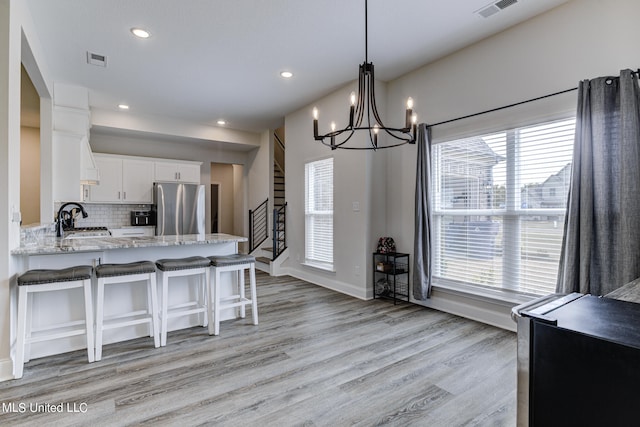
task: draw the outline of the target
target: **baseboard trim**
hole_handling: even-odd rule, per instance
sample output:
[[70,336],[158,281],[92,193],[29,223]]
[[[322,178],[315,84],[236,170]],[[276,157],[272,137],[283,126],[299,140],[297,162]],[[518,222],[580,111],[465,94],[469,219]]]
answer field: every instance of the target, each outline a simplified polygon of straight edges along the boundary
[[304,281],[354,297],[359,299],[366,300],[366,289],[362,289],[350,284],[324,277],[320,277],[310,272],[289,268],[282,268],[280,272]]
[[13,368],[13,361],[10,359],[4,359],[0,360],[0,382],[6,381],[14,379]]
[[511,306],[502,302],[493,303],[489,301],[481,301],[476,298],[466,297],[458,294],[441,291],[434,289],[430,298],[425,301],[420,301],[412,299],[410,302],[423,306],[452,314],[494,326],[505,330],[516,331],[516,325],[512,320],[510,316]]
[[[506,330],[515,331],[516,327],[510,316],[511,306],[516,305],[499,301],[482,300],[443,289],[434,288],[430,299],[423,301],[411,299],[410,302],[419,305],[501,328]],[[286,274],[301,280],[364,300],[372,299],[366,295],[366,289],[361,289],[349,284],[316,275],[312,273],[288,267],[282,268],[279,275]]]

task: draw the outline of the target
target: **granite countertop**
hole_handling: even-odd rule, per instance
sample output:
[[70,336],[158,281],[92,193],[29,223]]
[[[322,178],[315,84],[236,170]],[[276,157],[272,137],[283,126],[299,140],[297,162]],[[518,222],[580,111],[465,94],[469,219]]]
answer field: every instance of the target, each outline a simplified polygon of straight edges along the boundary
[[78,238],[74,239],[49,237],[39,240],[36,244],[23,245],[11,251],[11,255],[28,255],[61,254],[73,252],[83,252],[100,251],[114,249],[156,247],[186,245],[216,244],[223,243],[244,242],[249,240],[245,237],[219,233],[215,234],[171,236],[107,237]]
[[640,303],[640,278],[639,278],[619,288],[612,292],[608,293],[605,297],[610,298],[631,302]]

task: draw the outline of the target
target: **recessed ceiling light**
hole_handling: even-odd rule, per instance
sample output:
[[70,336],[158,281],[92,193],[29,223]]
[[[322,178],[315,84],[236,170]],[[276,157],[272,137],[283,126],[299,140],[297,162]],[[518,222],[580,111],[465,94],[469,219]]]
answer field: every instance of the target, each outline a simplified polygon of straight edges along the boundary
[[282,71],[280,74],[280,76],[287,79],[293,77],[293,73],[289,71]]
[[130,30],[134,36],[141,38],[148,38],[150,37],[150,33],[148,31],[141,28],[135,28],[135,27]]
[[129,109],[129,105],[124,104],[120,104],[119,103],[118,108],[122,110],[127,110]]
[[221,119],[217,121],[217,124],[220,125],[225,125],[226,123],[226,121]]

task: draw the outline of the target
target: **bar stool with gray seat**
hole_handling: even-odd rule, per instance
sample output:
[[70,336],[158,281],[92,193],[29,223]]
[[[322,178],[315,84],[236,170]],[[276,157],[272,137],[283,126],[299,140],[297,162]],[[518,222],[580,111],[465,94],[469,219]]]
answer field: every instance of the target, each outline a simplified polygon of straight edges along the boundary
[[[154,344],[157,349],[160,345],[157,292],[155,263],[148,261],[139,261],[138,262],[111,264],[100,264],[94,269],[97,280],[96,336],[95,351],[95,360],[100,361],[102,356],[103,336],[104,330],[126,327],[143,324],[149,324],[149,336],[154,337]],[[105,285],[127,283],[141,284],[143,281],[146,285],[147,306],[145,310],[137,310],[125,313],[111,314],[108,318],[104,316]]]
[[[156,265],[158,269],[159,279],[161,283],[162,289],[161,328],[161,347],[166,345],[169,318],[198,314],[202,313],[202,326],[206,327],[208,323],[207,295],[210,278],[210,263],[209,259],[198,256],[193,257],[170,259],[161,259],[156,261]],[[201,275],[201,280],[197,288],[198,295],[195,300],[180,304],[169,305],[169,278],[194,276],[195,275]]]
[[[219,335],[220,314],[221,310],[232,308],[237,308],[236,317],[245,318],[245,306],[250,304],[252,307],[252,319],[254,325],[258,325],[258,315],[255,270],[255,257],[244,254],[235,254],[224,256],[210,256],[212,272],[212,277],[209,306],[210,305],[209,335]],[[237,272],[237,278],[234,283],[237,287],[232,295],[223,297],[221,295],[221,272]],[[244,274],[247,269],[249,270],[250,288],[250,299],[245,296],[245,285]]]
[[[14,374],[15,378],[21,378],[23,374],[24,363],[30,360],[30,343],[52,340],[80,335],[85,335],[89,362],[94,362],[93,306],[91,288],[92,267],[83,265],[60,269],[44,269],[30,270],[19,276],[17,280],[19,292],[18,299],[18,318]],[[31,324],[32,312],[30,295],[40,293],[75,289],[82,288],[84,295],[84,319],[77,321],[66,322],[55,325],[47,325],[46,329],[34,330]]]

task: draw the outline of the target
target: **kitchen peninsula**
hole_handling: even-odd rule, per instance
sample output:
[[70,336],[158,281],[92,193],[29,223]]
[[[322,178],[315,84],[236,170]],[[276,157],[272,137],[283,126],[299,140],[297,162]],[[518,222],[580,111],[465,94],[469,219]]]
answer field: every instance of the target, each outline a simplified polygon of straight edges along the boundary
[[[11,251],[18,271],[22,272],[33,269],[62,268],[77,265],[96,265],[100,263],[123,263],[146,260],[153,261],[164,258],[179,258],[193,256],[227,255],[237,253],[238,243],[246,241],[245,237],[223,234],[200,234],[198,235],[83,238],[76,239],[53,237],[46,237],[33,244],[23,245]],[[52,320],[65,322],[81,318],[83,310],[82,293],[61,292],[35,296],[32,307],[34,328],[40,328],[50,324]],[[112,289],[105,297],[105,313],[119,313],[134,310],[145,305],[147,296],[144,287],[123,284]],[[66,339],[31,344],[31,358],[46,356],[84,348],[84,337],[71,337]],[[149,335],[147,326],[139,325],[128,328],[110,330],[105,332],[104,340],[105,344]],[[184,286],[172,286],[169,290],[170,304],[179,304],[190,299],[195,290],[194,279],[178,278],[174,280],[185,280]],[[169,319],[169,331],[198,325],[197,315]],[[234,277],[229,273],[223,276],[222,296],[230,295]],[[231,309],[221,313],[222,320],[234,318],[234,313]]]

